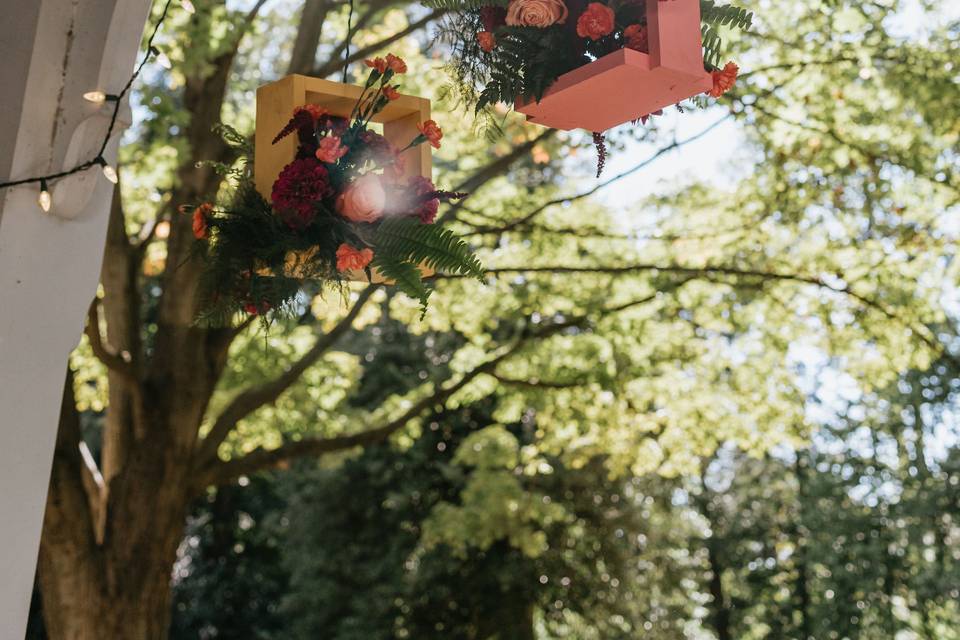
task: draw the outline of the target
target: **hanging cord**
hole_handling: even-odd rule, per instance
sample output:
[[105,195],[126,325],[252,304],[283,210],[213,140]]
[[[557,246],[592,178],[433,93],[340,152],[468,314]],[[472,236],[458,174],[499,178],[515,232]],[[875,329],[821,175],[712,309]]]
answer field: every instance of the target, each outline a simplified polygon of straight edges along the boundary
[[146,44],[146,53],[126,84],[118,94],[107,96],[106,100],[113,102],[114,106],[110,121],[103,141],[94,159],[88,160],[70,169],[55,173],[0,183],[0,190],[21,185],[33,183],[38,183],[42,185],[42,190],[46,191],[47,182],[75,174],[95,166],[103,164],[103,156],[115,129],[121,105],[122,100],[130,90],[133,84],[148,61],[152,58],[160,55],[160,51],[152,44],[167,16],[172,0],[166,0],[163,10]]
[[350,44],[352,37],[352,22],[354,11],[354,0],[349,0],[348,27],[346,37],[346,42],[343,71],[343,83],[346,84],[348,80],[348,72],[350,52]]

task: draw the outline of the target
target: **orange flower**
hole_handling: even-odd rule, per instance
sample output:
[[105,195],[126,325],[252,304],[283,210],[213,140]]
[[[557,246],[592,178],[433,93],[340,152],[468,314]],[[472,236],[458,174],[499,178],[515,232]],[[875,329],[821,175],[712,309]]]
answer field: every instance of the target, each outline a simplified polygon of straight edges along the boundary
[[395,87],[389,85],[385,85],[382,90],[384,95],[388,100],[392,101],[397,99],[401,96]]
[[441,129],[433,119],[417,125],[419,131],[435,149],[440,149],[440,141],[443,137],[443,133]]
[[359,250],[343,242],[336,251],[336,267],[338,271],[359,270],[366,268],[372,260],[374,255],[372,250],[368,248]]
[[387,61],[380,57],[377,57],[373,59],[368,59],[364,60],[364,64],[367,66],[375,69],[382,74],[386,71],[388,65]]
[[201,240],[208,238],[209,236],[207,217],[213,210],[213,205],[209,203],[204,203],[194,209],[192,220],[192,227],[194,238]]
[[633,24],[626,27],[623,32],[625,43],[625,47],[631,49],[645,53],[649,53],[648,32],[647,27],[637,24]]
[[404,60],[399,57],[392,54],[388,53],[386,57],[386,66],[397,74],[403,74],[407,72],[407,66]]
[[613,10],[606,5],[599,2],[591,2],[587,7],[586,11],[579,17],[577,24],[577,35],[581,37],[597,40],[612,33],[615,25],[615,14]]
[[489,53],[496,47],[496,40],[494,34],[488,31],[482,31],[477,33],[477,40],[481,49],[485,52]]
[[739,70],[739,68],[734,62],[728,62],[725,66],[723,70],[715,70],[711,72],[713,83],[713,87],[708,93],[711,97],[718,98],[727,92],[735,85]]
[[317,150],[315,154],[318,160],[327,163],[334,163],[348,152],[349,148],[341,144],[341,140],[338,136],[328,135],[320,140]]
[[309,113],[315,122],[321,117],[329,113],[326,109],[314,104],[308,104],[296,108],[294,111],[295,114],[301,111],[305,111]]

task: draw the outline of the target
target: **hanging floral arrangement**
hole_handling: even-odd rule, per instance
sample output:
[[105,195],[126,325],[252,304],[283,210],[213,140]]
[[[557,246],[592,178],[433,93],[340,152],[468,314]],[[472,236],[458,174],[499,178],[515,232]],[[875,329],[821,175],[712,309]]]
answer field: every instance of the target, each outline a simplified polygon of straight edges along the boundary
[[665,107],[704,93],[717,98],[733,87],[739,69],[732,61],[721,66],[722,46],[719,27],[747,29],[753,14],[741,8],[706,0],[425,0],[426,5],[450,11],[440,33],[452,49],[451,71],[464,98],[481,112],[497,103],[512,104],[533,122],[560,129],[584,129],[599,134],[614,126],[631,121],[644,121]]
[[[462,198],[467,195],[438,189],[429,178],[404,171],[404,152],[425,143],[439,149],[443,133],[432,119],[418,124],[414,135],[405,148],[398,148],[370,126],[379,112],[401,96],[392,81],[407,70],[404,62],[394,55],[365,61],[372,68],[349,117],[338,116],[315,104],[300,105],[273,139],[274,145],[289,136],[297,136],[296,152],[276,178],[267,198],[257,191],[250,158],[237,169],[211,163],[233,179],[229,197],[221,204],[203,204],[192,209],[194,235],[205,265],[203,294],[208,304],[200,320],[215,324],[228,322],[238,313],[263,316],[293,310],[300,291],[311,283],[327,284],[355,280],[389,283],[420,302],[425,313],[430,287],[426,279],[433,271],[444,271],[482,278],[482,265],[464,241],[435,222],[440,203]],[[251,153],[244,138],[228,127],[223,128],[225,139]]]

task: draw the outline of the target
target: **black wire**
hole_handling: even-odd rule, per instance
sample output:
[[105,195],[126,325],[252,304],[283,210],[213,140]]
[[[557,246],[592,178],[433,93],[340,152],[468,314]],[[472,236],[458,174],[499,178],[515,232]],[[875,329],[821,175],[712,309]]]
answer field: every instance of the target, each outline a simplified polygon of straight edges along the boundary
[[0,189],[8,188],[25,184],[47,182],[78,173],[99,164],[112,136],[122,104],[122,100],[129,91],[143,68],[157,50],[152,46],[160,28],[167,16],[172,0],[166,0],[163,10],[147,42],[146,53],[130,78],[120,93],[111,97],[114,107],[106,134],[96,157],[70,169],[56,173],[0,183]]
[[354,0],[349,0],[348,28],[346,38],[346,42],[342,82],[346,84],[348,80],[348,73],[350,50],[350,44],[352,37],[352,22],[354,11]]

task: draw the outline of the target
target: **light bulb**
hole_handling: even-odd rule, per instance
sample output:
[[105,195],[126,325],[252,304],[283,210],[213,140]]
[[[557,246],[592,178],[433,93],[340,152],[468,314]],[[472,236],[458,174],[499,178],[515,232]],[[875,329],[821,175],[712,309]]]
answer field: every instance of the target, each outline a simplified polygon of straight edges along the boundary
[[196,10],[191,0],[181,0],[181,5],[184,10],[189,14],[194,14]]
[[172,62],[166,54],[162,52],[158,52],[156,55],[156,60],[159,65],[165,69],[172,69]]
[[118,179],[118,175],[115,169],[110,165],[106,161],[101,155],[95,159],[95,163],[101,166],[104,177],[112,183],[117,185]]
[[44,212],[49,212],[52,204],[52,197],[48,189],[48,186],[45,180],[41,180],[41,190],[38,199],[38,204]]
[[97,104],[101,104],[106,101],[107,97],[105,93],[99,90],[95,90],[83,94],[83,98],[88,101]]
[[113,167],[106,163],[102,168],[103,176],[109,181],[114,184],[118,184],[118,175],[116,171]]

